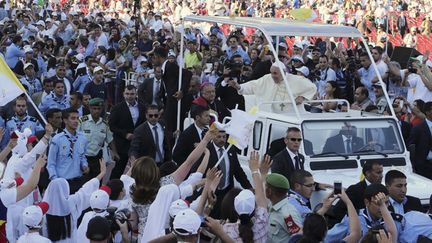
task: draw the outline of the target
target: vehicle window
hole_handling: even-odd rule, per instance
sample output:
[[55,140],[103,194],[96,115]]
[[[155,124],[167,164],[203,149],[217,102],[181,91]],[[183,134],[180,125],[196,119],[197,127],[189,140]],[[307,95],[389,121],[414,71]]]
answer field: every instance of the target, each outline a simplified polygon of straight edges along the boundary
[[304,143],[311,143],[312,148],[305,151],[306,155],[325,156],[333,156],[339,154],[348,155],[371,154],[378,154],[383,153],[387,154],[404,152],[404,148],[396,122],[392,119],[382,119],[378,120],[370,119],[371,120],[329,121],[307,121],[302,124]]

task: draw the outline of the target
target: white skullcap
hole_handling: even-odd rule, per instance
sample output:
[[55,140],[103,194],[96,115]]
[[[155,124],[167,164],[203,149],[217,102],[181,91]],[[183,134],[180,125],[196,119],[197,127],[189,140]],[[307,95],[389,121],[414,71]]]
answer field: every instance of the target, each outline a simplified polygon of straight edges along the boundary
[[276,67],[278,68],[282,67],[283,71],[285,71],[286,73],[287,69],[284,63],[280,61],[275,61],[272,65],[272,67]]

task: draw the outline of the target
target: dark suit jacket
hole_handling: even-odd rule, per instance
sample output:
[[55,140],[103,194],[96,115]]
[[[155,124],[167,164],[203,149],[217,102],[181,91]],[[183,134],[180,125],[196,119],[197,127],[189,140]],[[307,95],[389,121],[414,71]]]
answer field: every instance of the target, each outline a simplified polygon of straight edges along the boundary
[[[403,207],[404,207],[404,212],[406,213],[410,211],[415,211],[424,212],[424,210],[421,204],[421,203],[420,199],[412,196],[408,196],[408,195],[406,196],[407,200]],[[388,211],[394,212],[394,209],[391,203],[388,208],[390,210]]]
[[[327,139],[322,152],[324,153],[329,152],[345,153],[345,146],[343,138],[341,134],[338,134],[338,135],[331,137]],[[360,149],[364,146],[364,143],[362,139],[358,137],[352,137],[352,151],[354,152]]]
[[143,123],[145,119],[145,112],[143,107],[138,103],[139,115],[137,122],[134,126],[132,118],[127,103],[123,101],[112,108],[108,121],[109,126],[112,132],[113,132],[113,136],[116,148],[119,153],[128,153],[130,145],[130,141],[126,139],[126,133],[133,133],[136,127]]
[[[144,122],[135,129],[134,133],[134,137],[131,143],[129,152],[129,156],[133,156],[137,158],[144,156],[149,156],[155,159],[156,155],[156,144],[153,137],[153,133],[150,127],[148,122]],[[158,139],[163,139],[164,160],[159,162],[171,161],[171,154],[171,148],[168,142],[167,136],[164,130],[164,137]],[[163,130],[165,126],[161,125]]]
[[[166,100],[164,116],[165,120],[166,128],[168,131],[173,132],[176,130],[177,118],[177,105],[178,101],[172,96],[178,91],[179,73],[179,68],[176,63],[166,62],[165,70],[163,70],[163,74],[162,78],[166,92],[167,97]],[[189,87],[189,83],[192,76],[191,72],[183,68],[182,75],[182,79],[181,90],[185,95]],[[180,112],[183,113],[183,111]]]
[[401,121],[401,125],[400,126],[402,134],[404,140],[406,145],[408,145],[408,141],[412,127],[411,124],[405,121]]
[[[397,19],[397,28],[400,29],[407,29],[408,23],[407,19],[404,15],[404,17],[400,16]],[[402,19],[403,17],[405,21],[404,22],[404,26],[402,20]]]
[[[234,148],[231,148],[227,153],[229,161],[229,176],[228,174],[229,181],[229,185],[227,189],[224,189],[227,191],[234,187],[234,178],[238,181],[243,188],[247,189],[252,188],[252,187],[245,173],[241,167],[238,159],[237,154]],[[207,169],[210,169],[214,167],[218,160],[218,151],[216,151],[215,147],[212,142],[208,146],[208,148],[210,152],[209,160]]]
[[[148,78],[150,79],[145,79],[143,83],[139,85],[138,90],[138,99],[141,104],[145,106],[152,104],[153,100],[154,78]],[[166,98],[166,94],[165,89],[163,82],[162,81],[159,94],[156,100],[157,100],[157,104],[159,108],[163,108],[165,103]]]
[[[273,162],[271,168],[271,172],[274,173],[278,173],[285,176],[289,181],[291,176],[291,175],[294,170],[295,170],[294,165],[294,163],[291,158],[286,148],[281,151],[273,157]],[[301,169],[304,169],[304,165],[305,159],[303,155],[299,154],[300,164]]]
[[411,161],[414,168],[415,172],[431,179],[432,179],[432,163],[427,161],[427,157],[429,152],[432,148],[432,136],[429,128],[426,121],[414,127],[411,132],[410,136],[408,140],[408,146],[414,146],[414,153],[411,157]]
[[197,130],[194,123],[193,123],[186,129],[181,133],[174,148],[173,153],[173,160],[179,165],[181,165],[195,148],[194,144],[200,142],[201,140]]
[[225,79],[221,78],[217,80],[216,87],[216,96],[220,98],[220,99],[228,109],[234,109],[236,105],[238,105],[238,109],[243,110],[245,110],[245,101],[243,95],[238,94],[238,91],[234,88],[227,85],[222,87],[221,82]]
[[[361,181],[356,184],[349,186],[346,191],[347,196],[348,196],[357,210],[364,208],[365,206],[364,202],[363,197],[364,192],[367,186],[365,180],[364,180],[362,181]],[[329,213],[330,216],[329,225],[332,226],[337,223],[339,223],[346,214],[347,213],[347,209],[345,204],[340,200],[332,209]]]
[[253,72],[251,76],[250,80],[255,80],[260,78],[264,76],[265,75],[270,73],[270,69],[272,65],[272,62],[269,60],[265,61],[262,61],[256,64],[255,69],[254,67]]

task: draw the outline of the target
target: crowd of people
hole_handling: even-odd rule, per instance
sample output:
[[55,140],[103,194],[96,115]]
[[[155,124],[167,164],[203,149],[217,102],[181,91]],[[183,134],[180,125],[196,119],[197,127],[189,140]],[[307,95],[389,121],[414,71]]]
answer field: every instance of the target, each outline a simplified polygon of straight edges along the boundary
[[[289,114],[295,106],[302,112],[327,113],[347,112],[351,109],[378,116],[395,114],[406,145],[413,148],[410,161],[415,172],[432,180],[432,64],[427,50],[418,56],[406,57],[406,63],[395,61],[395,43],[425,51],[417,37],[430,35],[430,1],[405,1],[386,3],[382,1],[191,1],[82,1],[0,1],[0,56],[27,91],[0,109],[0,160],[5,164],[0,185],[0,242],[358,242],[432,242],[432,205],[422,205],[419,199],[407,194],[409,178],[400,170],[390,169],[384,175],[383,164],[378,160],[365,161],[362,170],[363,180],[340,191],[325,182],[317,182],[304,166],[305,158],[300,152],[301,143],[308,156],[308,145],[297,127],[288,127],[280,149],[271,145],[266,155],[250,150],[248,165],[252,176],[248,178],[239,161],[237,149],[228,147],[228,134],[210,125],[216,121],[222,122],[233,109],[246,110],[250,105],[246,96],[254,95],[256,102],[282,101],[261,108],[274,113]],[[194,23],[180,26],[181,18],[190,14],[231,16],[292,18],[290,11],[301,7],[315,9],[316,21],[354,26],[366,37],[367,43],[351,38],[313,38],[295,37],[267,40],[260,31],[234,26]],[[347,152],[356,150],[355,143],[337,148],[331,140],[324,146],[323,152]],[[315,208],[310,201],[313,191],[333,191]],[[290,85],[292,100],[283,81],[284,77]],[[180,53],[182,32],[184,36],[184,53]],[[370,48],[373,60],[367,54],[365,45]],[[354,134],[341,134],[353,140]],[[192,117],[191,125],[182,122]],[[372,67],[375,62],[380,76]]]

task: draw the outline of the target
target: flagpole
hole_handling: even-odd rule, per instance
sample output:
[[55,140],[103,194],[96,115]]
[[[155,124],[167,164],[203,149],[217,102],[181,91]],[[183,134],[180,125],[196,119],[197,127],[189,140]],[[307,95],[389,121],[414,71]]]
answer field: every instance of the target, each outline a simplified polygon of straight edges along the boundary
[[218,167],[218,166],[226,155],[227,153],[233,145],[231,143],[224,152],[223,154],[219,159],[215,165],[214,168]]
[[26,94],[27,99],[32,105],[36,111],[40,118],[45,124],[45,125],[48,124],[48,123],[45,118],[42,114],[38,108],[35,104],[31,97],[29,96],[27,92],[24,91],[25,96]]

